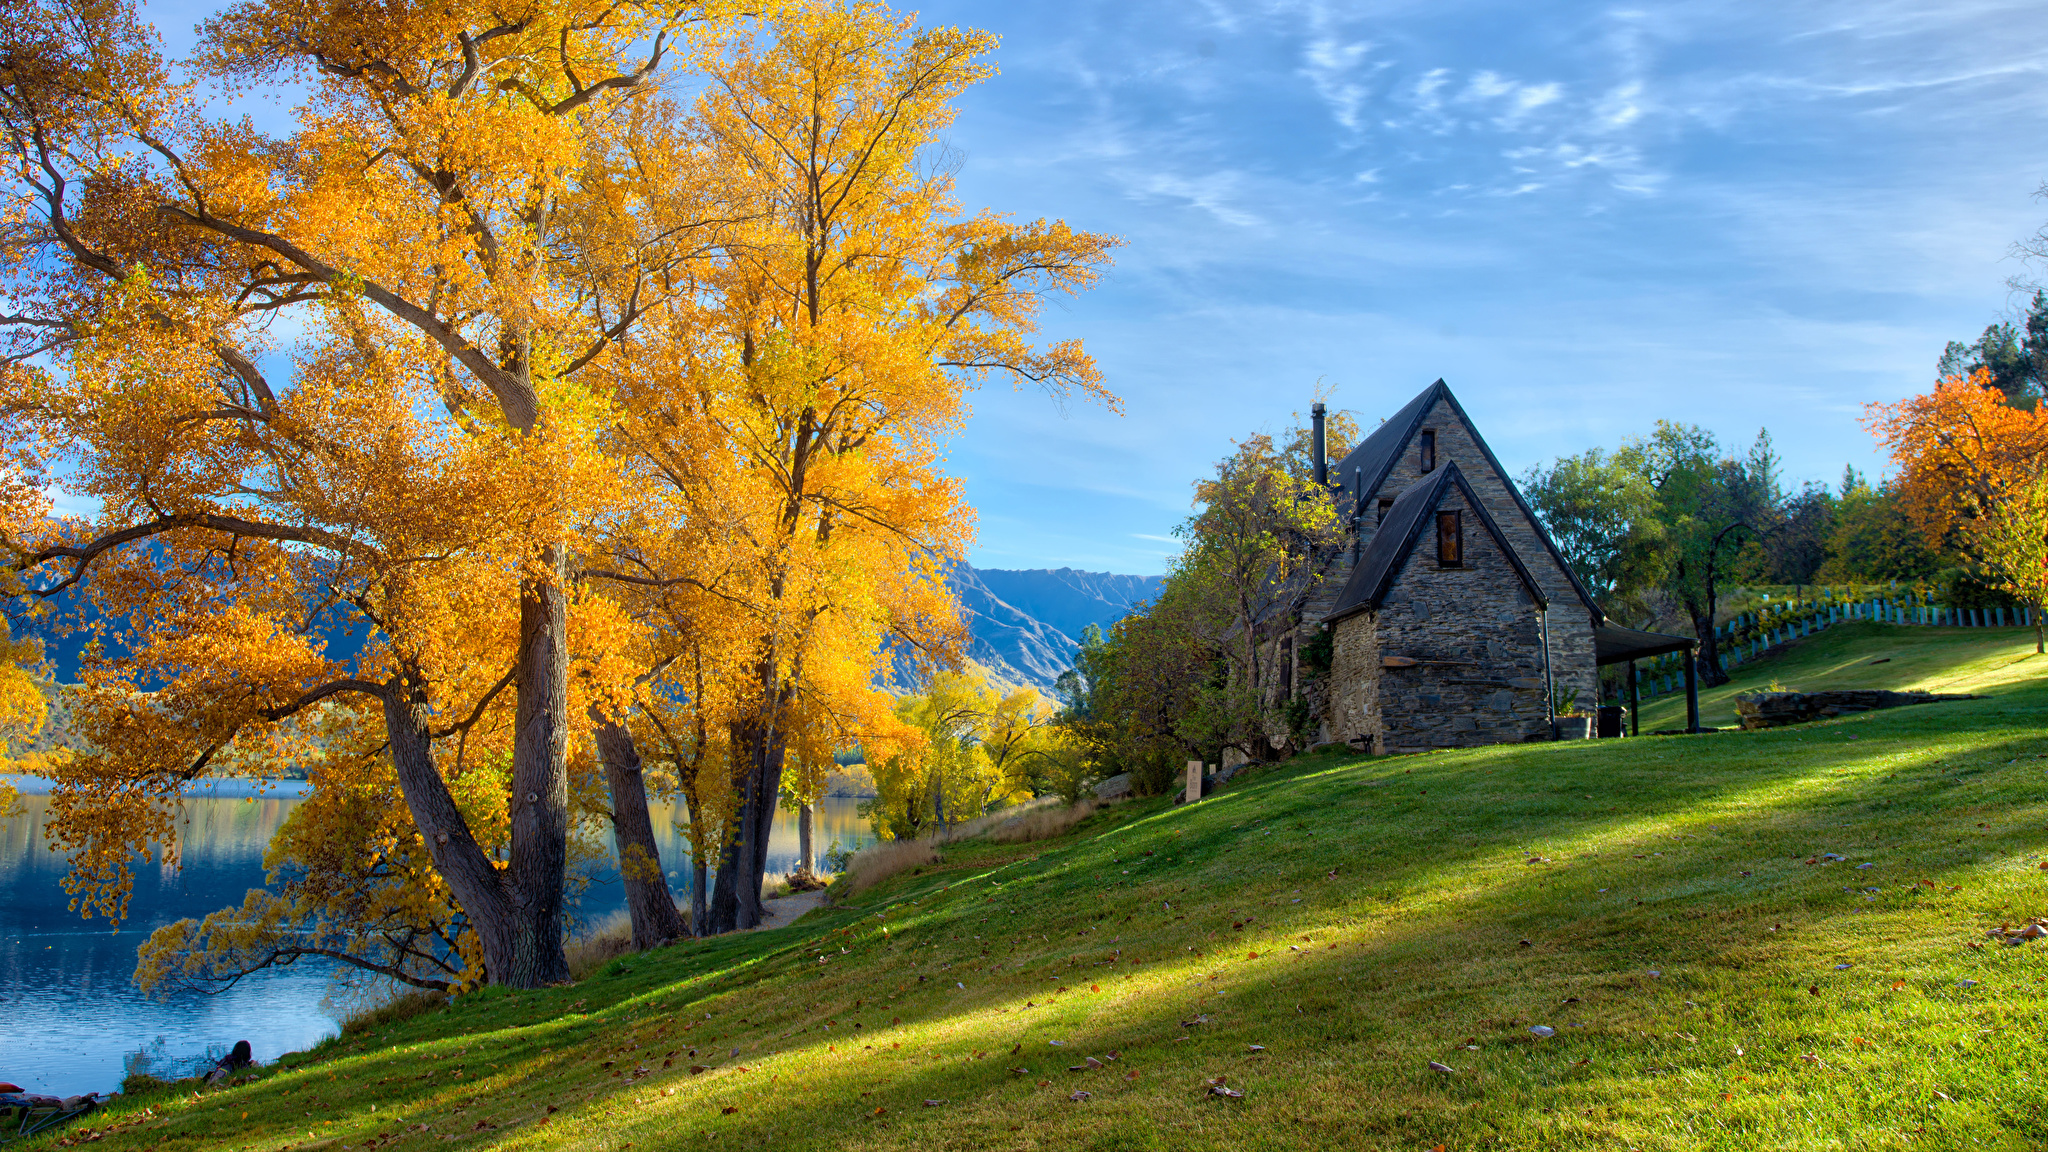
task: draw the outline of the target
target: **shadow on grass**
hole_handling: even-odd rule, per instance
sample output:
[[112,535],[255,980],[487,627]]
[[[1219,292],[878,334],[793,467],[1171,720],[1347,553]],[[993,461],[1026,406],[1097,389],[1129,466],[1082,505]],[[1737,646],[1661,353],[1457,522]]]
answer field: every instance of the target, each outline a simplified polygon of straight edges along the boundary
[[[1779,962],[1792,944],[1936,907],[1952,919],[1972,898],[1946,889],[1986,860],[2030,845],[2013,818],[2039,799],[2007,762],[2048,750],[2030,721],[2043,697],[2023,693],[1942,710],[1903,710],[1763,733],[1506,749],[1362,761],[1328,756],[1269,769],[1190,809],[1149,800],[1096,816],[1067,839],[1026,846],[954,846],[945,865],[881,885],[855,907],[816,911],[796,925],[645,953],[573,989],[475,995],[436,1015],[322,1047],[309,1067],[206,1098],[150,1137],[195,1146],[301,1147],[333,1137],[353,1148],[475,1139],[520,1144],[718,1141],[887,1144],[895,1131],[982,1137],[995,1124],[1077,1125],[1068,1091],[1095,1093],[1095,1144],[1141,1146],[1149,1131],[1238,1147],[1281,1146],[1266,1112],[1221,1113],[1202,1094],[1197,1065],[1280,1094],[1253,1042],[1294,1059],[1316,1046],[1374,1086],[1372,1108],[1293,1102],[1296,1124],[1343,1124],[1391,1141],[1471,1132],[1470,1106],[1517,1108],[1597,1078],[1546,1056],[1525,1028],[1537,1006],[1573,1000],[1604,1055],[1598,1083],[1615,1085],[1722,1065],[1655,1019],[1687,995],[1735,998],[1731,978]],[[1722,1030],[1820,1010],[1823,998],[1782,979],[1723,1011]],[[1889,843],[1878,883],[1857,883],[1857,851]],[[1122,1052],[1105,1070],[1069,1074],[1053,1054],[1098,1055]],[[1464,1079],[1428,1073],[1424,1057],[1465,1065]],[[782,1076],[803,1078],[801,1096],[774,1088]],[[1805,864],[1830,850],[1851,861]],[[1144,1073],[1172,1068],[1171,1088]]]

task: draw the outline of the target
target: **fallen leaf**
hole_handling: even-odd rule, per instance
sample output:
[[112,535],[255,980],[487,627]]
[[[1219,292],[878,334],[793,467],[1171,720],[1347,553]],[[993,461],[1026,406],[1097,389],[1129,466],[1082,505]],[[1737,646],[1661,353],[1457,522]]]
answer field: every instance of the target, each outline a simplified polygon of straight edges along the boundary
[[1085,1101],[1093,1097],[1090,1092],[1077,1090],[1069,1095],[1069,1101],[1076,1102]]
[[1435,1061],[1429,1061],[1427,1064],[1428,1069],[1433,1071],[1445,1073],[1451,1073],[1456,1071],[1455,1069]]
[[1209,1093],[1214,1096],[1227,1099],[1244,1099],[1244,1093],[1219,1084],[1210,1086]]
[[1139,1079],[1140,1074],[1137,1070],[1133,1070],[1127,1074],[1125,1079],[1132,1081]]
[[942,1100],[927,1099],[922,1102],[925,1107],[936,1107],[941,1106],[946,1102]]
[[1817,997],[1820,995],[1820,991],[1817,985],[1813,985],[1808,988],[1810,994]]
[[1266,1047],[1262,1045],[1253,1044],[1248,1046],[1248,1050],[1251,1052],[1262,1052],[1266,1050]]
[[1534,1025],[1529,1028],[1530,1032],[1539,1037],[1546,1038],[1554,1036],[1555,1032],[1554,1028],[1546,1025]]
[[1801,1061],[1810,1063],[1816,1065],[1825,1065],[1825,1061],[1815,1054],[1809,1053],[1805,1053],[1798,1056]]
[[726,1106],[721,1109],[721,1115],[727,1115],[736,1114],[739,1109],[735,1106]]
[[1908,983],[1904,980],[1900,979],[1895,981],[1890,985],[1892,991],[1899,991],[1904,989]]

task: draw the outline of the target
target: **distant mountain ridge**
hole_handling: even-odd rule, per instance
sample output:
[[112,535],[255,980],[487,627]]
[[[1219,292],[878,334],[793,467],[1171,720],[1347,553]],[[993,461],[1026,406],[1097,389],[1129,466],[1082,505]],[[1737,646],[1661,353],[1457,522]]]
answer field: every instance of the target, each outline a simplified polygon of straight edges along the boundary
[[[1089,572],[1068,568],[1019,570],[979,569],[963,562],[952,573],[951,584],[970,634],[968,657],[1001,682],[1049,691],[1058,676],[1072,666],[1083,630],[1092,623],[1106,629],[1160,592],[1165,577]],[[42,638],[58,682],[75,683],[87,633],[57,634],[50,618],[13,620],[17,636]],[[896,676],[899,692],[911,682],[908,662],[897,660]],[[60,613],[73,610],[72,591],[65,592],[55,606]],[[344,651],[354,652],[359,640],[334,636]]]
[[1158,594],[1165,577],[1086,572],[1069,568],[1020,570],[978,569],[963,562],[953,572],[951,583],[970,634],[968,657],[995,677],[1013,684],[1048,690],[1060,674],[1073,666],[1081,634],[1090,623],[1106,628]]

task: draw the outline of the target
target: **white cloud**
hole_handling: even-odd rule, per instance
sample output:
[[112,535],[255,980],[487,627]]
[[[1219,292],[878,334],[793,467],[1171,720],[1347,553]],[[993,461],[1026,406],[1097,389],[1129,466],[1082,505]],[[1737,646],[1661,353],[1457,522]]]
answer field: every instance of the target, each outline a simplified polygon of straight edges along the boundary
[[1232,204],[1232,195],[1240,183],[1241,175],[1232,171],[1220,171],[1197,177],[1190,177],[1158,172],[1127,179],[1126,184],[1135,199],[1154,197],[1183,200],[1190,206],[1205,211],[1220,222],[1237,227],[1253,227],[1265,223],[1261,218]]

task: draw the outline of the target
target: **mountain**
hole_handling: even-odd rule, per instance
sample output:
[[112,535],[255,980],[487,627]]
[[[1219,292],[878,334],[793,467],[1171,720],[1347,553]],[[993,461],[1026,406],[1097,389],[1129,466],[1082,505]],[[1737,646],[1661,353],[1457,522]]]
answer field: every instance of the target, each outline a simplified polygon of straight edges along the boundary
[[[1165,577],[1086,572],[1069,568],[1020,570],[977,569],[963,562],[954,571],[951,582],[971,633],[967,656],[997,681],[1049,690],[1058,676],[1072,666],[1083,630],[1091,623],[1106,628],[1158,594]],[[86,633],[57,634],[50,617],[11,620],[16,636],[42,638],[58,682],[75,682]],[[337,624],[325,628],[338,651],[353,652],[360,643]],[[75,611],[70,589],[56,599],[57,616]],[[897,684],[908,684],[908,661],[899,661]],[[115,653],[121,650],[117,639],[109,645]]]
[[1072,666],[1082,632],[1090,623],[1106,628],[1158,593],[1164,577],[1084,572],[1068,568],[1024,570],[977,569],[963,562],[954,572],[951,582],[970,632],[969,658],[999,680],[1049,690],[1058,676]]

